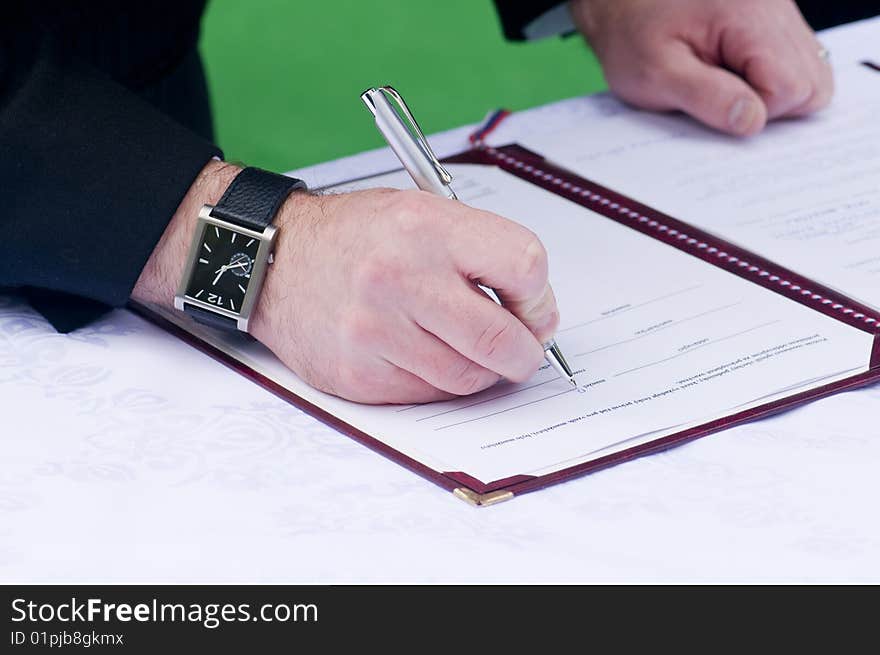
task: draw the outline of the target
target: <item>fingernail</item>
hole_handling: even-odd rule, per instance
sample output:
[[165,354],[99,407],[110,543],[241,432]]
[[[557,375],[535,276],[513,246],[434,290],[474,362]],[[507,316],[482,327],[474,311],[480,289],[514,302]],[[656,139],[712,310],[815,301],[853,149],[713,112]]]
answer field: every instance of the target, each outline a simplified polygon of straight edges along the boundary
[[754,101],[750,98],[744,97],[738,99],[731,108],[728,117],[728,124],[731,130],[739,134],[746,133],[749,129],[754,121],[755,107]]

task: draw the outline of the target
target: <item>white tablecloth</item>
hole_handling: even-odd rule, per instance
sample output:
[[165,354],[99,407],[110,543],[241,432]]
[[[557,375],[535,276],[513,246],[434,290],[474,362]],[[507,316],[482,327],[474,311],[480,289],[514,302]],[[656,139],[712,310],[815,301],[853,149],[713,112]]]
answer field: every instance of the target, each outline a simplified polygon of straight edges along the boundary
[[[20,300],[0,297],[0,582],[276,582],[299,583],[409,582],[753,582],[757,581],[880,582],[880,528],[877,505],[880,494],[880,386],[838,395],[771,419],[743,426],[680,447],[484,509],[474,509],[439,488],[330,429],[129,312],[116,311],[98,323],[70,335],[59,335]],[[504,128],[500,141],[554,122],[586,119],[607,100],[578,99],[518,115]],[[393,167],[386,152],[304,170],[312,184],[326,184],[354,173]],[[438,150],[448,153],[463,148],[466,128],[434,138]],[[835,53],[853,42],[837,38]]]

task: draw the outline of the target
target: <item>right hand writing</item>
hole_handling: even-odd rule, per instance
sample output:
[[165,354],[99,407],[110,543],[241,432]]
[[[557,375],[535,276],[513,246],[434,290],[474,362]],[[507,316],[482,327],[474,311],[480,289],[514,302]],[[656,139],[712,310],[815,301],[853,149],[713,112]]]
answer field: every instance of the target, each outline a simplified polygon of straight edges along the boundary
[[[270,267],[257,308],[251,319],[251,332],[299,376],[317,388],[354,401],[370,403],[424,402],[473,393],[493,385],[501,377],[520,382],[531,376],[544,359],[541,342],[553,335],[558,323],[558,309],[548,281],[547,254],[537,237],[524,227],[496,215],[418,191],[379,189],[336,195],[292,194],[274,221],[279,228],[274,264]],[[499,306],[477,287],[477,282],[495,289],[505,306]],[[137,285],[135,297],[149,284],[148,266]]]

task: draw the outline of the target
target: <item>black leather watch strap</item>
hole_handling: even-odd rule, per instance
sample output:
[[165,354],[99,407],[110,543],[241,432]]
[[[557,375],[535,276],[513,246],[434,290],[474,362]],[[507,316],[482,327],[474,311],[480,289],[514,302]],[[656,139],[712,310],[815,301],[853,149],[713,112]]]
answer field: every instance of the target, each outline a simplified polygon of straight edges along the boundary
[[237,330],[237,320],[187,303],[184,306],[184,312],[200,323],[208,326],[225,330]]
[[244,169],[236,176],[212,211],[211,216],[260,232],[271,223],[280,207],[292,191],[306,188],[305,183],[301,180],[274,173],[253,167],[249,167]]

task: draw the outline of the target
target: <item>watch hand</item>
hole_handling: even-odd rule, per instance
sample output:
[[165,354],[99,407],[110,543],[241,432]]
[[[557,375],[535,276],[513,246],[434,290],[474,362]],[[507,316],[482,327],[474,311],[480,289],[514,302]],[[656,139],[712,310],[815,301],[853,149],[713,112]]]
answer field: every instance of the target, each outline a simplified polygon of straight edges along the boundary
[[240,263],[223,265],[216,271],[217,275],[211,285],[216,285],[223,273],[227,270],[238,267],[246,267],[248,262],[246,261],[240,261]]

